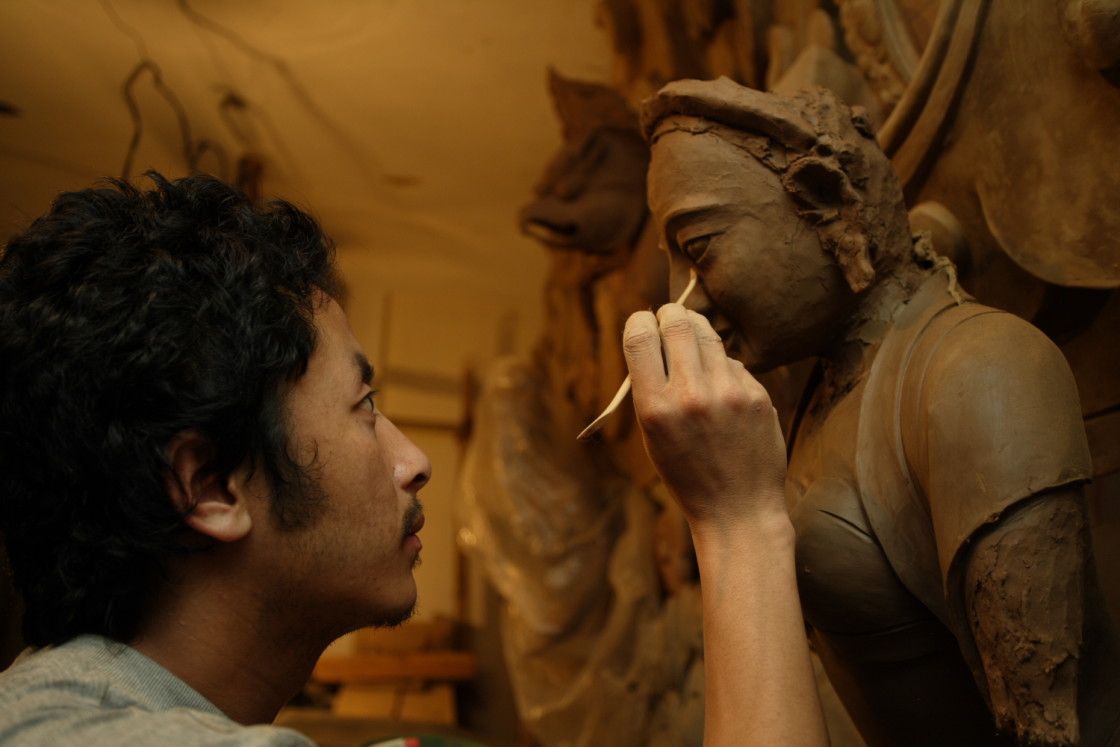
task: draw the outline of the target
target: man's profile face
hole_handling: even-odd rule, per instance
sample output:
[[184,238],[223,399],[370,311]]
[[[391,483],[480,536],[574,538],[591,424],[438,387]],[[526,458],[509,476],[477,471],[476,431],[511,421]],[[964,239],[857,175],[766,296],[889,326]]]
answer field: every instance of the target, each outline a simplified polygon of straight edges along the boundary
[[268,586],[288,595],[313,619],[324,618],[338,623],[338,635],[358,627],[397,623],[410,616],[418,596],[411,569],[418,563],[421,543],[416,535],[424,519],[415,495],[431,474],[429,459],[374,407],[371,385],[372,372],[340,306],[328,298],[314,313],[317,341],[305,374],[292,385],[286,396],[287,421],[292,453],[306,468],[322,503],[311,522],[295,530],[269,526],[264,541],[274,543],[276,560]]

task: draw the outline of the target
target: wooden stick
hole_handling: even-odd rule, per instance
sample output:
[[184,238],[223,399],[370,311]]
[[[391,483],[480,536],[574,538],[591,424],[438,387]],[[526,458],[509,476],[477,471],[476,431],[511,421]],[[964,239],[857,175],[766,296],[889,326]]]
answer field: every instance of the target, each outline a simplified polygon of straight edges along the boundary
[[[601,429],[609,417],[616,411],[632,388],[631,376],[627,375],[615,396],[599,416],[594,419],[577,437],[577,440],[585,440]],[[682,305],[696,286],[698,277],[694,268],[690,268],[690,281],[676,302]]]

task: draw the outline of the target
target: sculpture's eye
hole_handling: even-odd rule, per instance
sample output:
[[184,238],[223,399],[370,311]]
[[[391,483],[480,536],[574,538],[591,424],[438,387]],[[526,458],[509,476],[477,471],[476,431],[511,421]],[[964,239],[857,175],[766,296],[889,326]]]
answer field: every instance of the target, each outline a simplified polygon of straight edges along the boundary
[[686,241],[681,244],[681,250],[694,264],[698,263],[707,251],[710,241],[714,236],[710,234],[693,238]]

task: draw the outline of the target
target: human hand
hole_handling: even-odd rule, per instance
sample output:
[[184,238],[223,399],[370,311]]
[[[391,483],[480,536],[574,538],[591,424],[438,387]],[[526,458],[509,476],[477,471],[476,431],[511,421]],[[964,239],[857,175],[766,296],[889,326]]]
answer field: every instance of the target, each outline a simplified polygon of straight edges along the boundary
[[766,391],[740,363],[727,357],[720,339],[703,316],[678,304],[666,304],[655,314],[639,311],[630,317],[624,330],[624,350],[633,384],[634,405],[649,457],[681,507],[693,528],[712,526],[721,529],[784,514],[785,450],[776,412]]
[[702,316],[677,304],[666,304],[657,313],[639,312],[629,318],[624,334],[624,350],[631,376],[635,409],[649,455],[690,522],[702,587],[706,690],[704,738],[705,745],[829,744],[806,641],[796,579],[793,530],[784,502],[785,451],[776,413],[765,390],[738,361],[729,360],[718,336]]

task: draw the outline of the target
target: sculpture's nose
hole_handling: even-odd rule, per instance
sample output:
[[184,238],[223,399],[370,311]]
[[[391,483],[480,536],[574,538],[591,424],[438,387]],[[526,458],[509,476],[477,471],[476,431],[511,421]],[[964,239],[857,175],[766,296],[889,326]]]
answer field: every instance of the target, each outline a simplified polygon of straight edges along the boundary
[[[705,316],[709,316],[712,304],[704,288],[702,279],[697,274],[695,283],[693,283],[694,268],[689,262],[673,260],[671,264],[670,273],[670,298],[680,299],[679,302],[687,308],[698,312]],[[687,295],[682,298],[682,293],[692,285]]]

